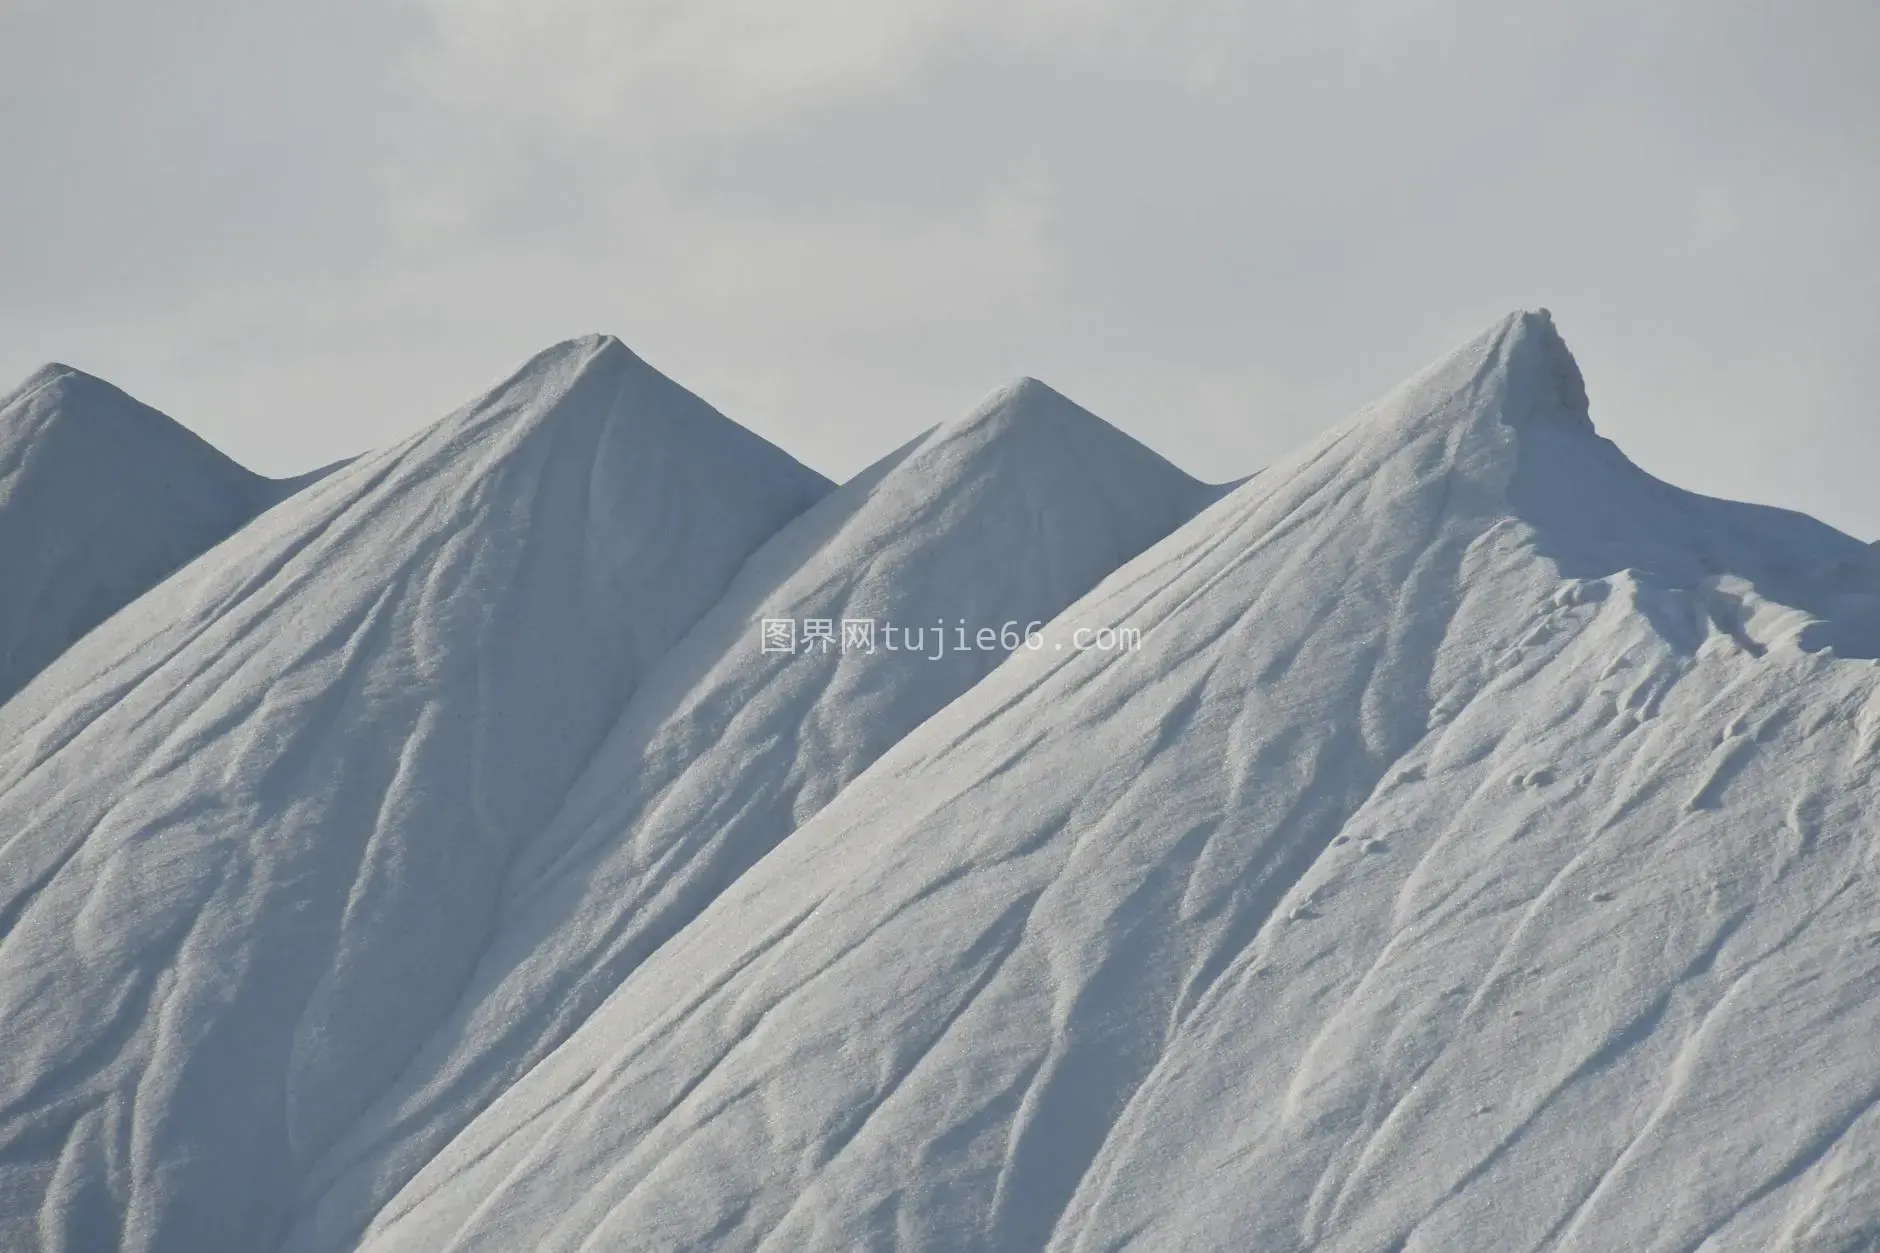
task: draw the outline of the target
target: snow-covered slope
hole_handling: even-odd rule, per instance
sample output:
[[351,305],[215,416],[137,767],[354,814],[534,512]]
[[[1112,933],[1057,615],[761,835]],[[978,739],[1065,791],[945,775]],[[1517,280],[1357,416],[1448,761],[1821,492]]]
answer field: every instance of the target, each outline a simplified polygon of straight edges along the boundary
[[[428,1049],[309,1180],[309,1215],[289,1248],[342,1248],[430,1153],[583,1020],[639,962],[893,744],[987,674],[1006,656],[1002,646],[955,648],[962,635],[976,646],[981,629],[1013,638],[1051,618],[1111,571],[1189,518],[1216,494],[1044,385],[1028,379],[996,394],[965,420],[936,429],[847,483],[777,535],[633,701],[546,833],[509,872],[501,930],[459,1009],[437,1030]],[[804,643],[793,654],[760,651],[762,620],[831,621],[835,645]],[[873,624],[874,649],[842,644],[843,619]]]
[[273,499],[274,484],[245,470],[169,418],[99,379],[56,363],[42,368],[0,402],[0,704],[81,636],[192,558],[228,536]]
[[[1797,515],[1700,499],[1650,480],[1593,433],[1577,369],[1544,314],[1512,316],[1318,444],[1226,496],[1064,613],[1039,651],[1021,651],[895,746],[651,955],[586,1023],[446,1146],[376,1217],[367,1250],[826,1249],[1857,1250],[1880,1238],[1880,815],[1877,575],[1865,546]],[[1144,631],[1139,652],[1076,651],[1070,631],[1109,623]]]
[[548,819],[643,677],[720,596],[750,552],[829,489],[827,483],[651,370],[614,340],[594,338],[552,348],[486,397],[400,447],[347,465],[269,511],[78,643],[0,712],[0,1249],[159,1250],[176,1253],[270,1248],[280,1236],[297,1179],[405,1065],[457,998],[489,937],[512,856]]

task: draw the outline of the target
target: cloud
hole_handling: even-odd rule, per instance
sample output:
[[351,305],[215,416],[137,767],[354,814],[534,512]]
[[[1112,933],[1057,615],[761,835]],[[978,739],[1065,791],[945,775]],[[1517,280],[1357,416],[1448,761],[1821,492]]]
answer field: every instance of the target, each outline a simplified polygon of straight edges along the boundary
[[80,0],[0,16],[0,44],[31,49],[1,86],[0,157],[12,180],[0,207],[0,366],[21,374],[43,356],[78,357],[274,469],[327,459],[430,418],[550,338],[602,328],[827,471],[844,474],[1015,373],[1040,374],[1201,473],[1241,474],[1322,427],[1514,305],[1553,306],[1590,375],[1597,421],[1650,468],[1703,489],[1801,504],[1857,529],[1880,532],[1863,472],[1880,369],[1871,364],[1880,102],[1866,67],[1880,54],[1880,7],[1817,0],[1776,11],[1752,0],[1514,6],[1477,0],[900,1],[434,0],[293,8],[188,0],[159,12],[118,0]]
[[[960,42],[1004,44],[1059,58],[1158,61],[1178,73],[1204,77],[1221,50],[1252,23],[1235,19],[1245,7],[1216,2],[1145,5],[1117,0],[1054,0],[1019,5],[995,0],[814,0],[788,5],[756,0],[418,0],[430,23],[430,41],[413,59],[413,71],[436,102],[473,116],[569,138],[624,128],[669,135],[768,127],[782,114],[869,92],[891,92],[938,53]],[[652,106],[683,101],[680,113],[650,112]]]

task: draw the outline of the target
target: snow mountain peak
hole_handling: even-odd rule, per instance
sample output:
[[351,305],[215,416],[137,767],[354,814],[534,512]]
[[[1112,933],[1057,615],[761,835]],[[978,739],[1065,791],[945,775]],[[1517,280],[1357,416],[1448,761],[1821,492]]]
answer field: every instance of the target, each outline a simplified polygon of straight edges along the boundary
[[[591,398],[606,390],[637,382],[672,396],[684,392],[611,335],[593,334],[557,342],[535,353],[511,375],[457,413],[533,417],[544,416],[572,397]],[[657,407],[630,404],[618,408],[585,404],[579,400],[559,410],[564,417],[585,411],[591,421],[609,421],[618,416],[630,422],[648,413],[657,413]],[[695,399],[682,407],[694,414],[710,408]],[[713,410],[709,415],[720,423],[732,425]]]
[[[0,399],[0,447],[46,437],[51,426],[73,424],[99,438],[119,442],[130,441],[129,455],[188,456],[206,464],[216,464],[251,479],[260,480],[172,418],[140,402],[102,378],[61,362],[50,362],[33,371],[13,391]],[[147,446],[140,440],[161,441]]]
[[[962,418],[935,427],[914,444],[928,456],[977,458],[988,466],[998,461],[1002,473],[1050,476],[1054,464],[1073,462],[1098,474],[1139,473],[1160,481],[1180,472],[1149,447],[1040,380],[1027,375],[994,390]],[[1199,485],[1181,474],[1182,481],[1198,489]]]
[[964,420],[969,421],[973,418],[999,409],[1066,402],[1067,398],[1048,384],[1033,376],[1020,376],[997,388],[976,406],[972,414]]
[[7,402],[24,393],[36,390],[68,375],[82,375],[92,377],[65,363],[53,361],[46,363],[29,373],[19,386],[7,398]]
[[1514,385],[1535,390],[1548,399],[1557,415],[1591,428],[1590,406],[1581,369],[1555,324],[1549,309],[1512,313],[1504,323],[1502,354],[1505,368]]
[[1545,309],[1513,312],[1414,376],[1384,400],[1415,398],[1415,405],[1461,417],[1488,416],[1513,427],[1546,421],[1589,431],[1593,430],[1583,377],[1577,363],[1555,325],[1550,312]]
[[51,387],[82,388],[96,388],[116,393],[120,390],[102,378],[63,362],[49,361],[30,372],[17,387],[0,400],[0,408],[4,408],[27,395]]
[[227,537],[271,501],[269,481],[249,472],[178,423],[94,375],[54,362],[37,370],[0,402],[0,703],[5,701],[82,636],[198,554]]
[[571,363],[578,369],[612,366],[624,366],[631,361],[645,367],[645,362],[621,340],[612,334],[595,332],[560,341],[538,352],[531,362],[554,363]]
[[1078,430],[1115,429],[1049,385],[1033,377],[1025,376],[1009,382],[990,393],[963,417],[941,425],[938,430],[1056,424],[1070,434]]

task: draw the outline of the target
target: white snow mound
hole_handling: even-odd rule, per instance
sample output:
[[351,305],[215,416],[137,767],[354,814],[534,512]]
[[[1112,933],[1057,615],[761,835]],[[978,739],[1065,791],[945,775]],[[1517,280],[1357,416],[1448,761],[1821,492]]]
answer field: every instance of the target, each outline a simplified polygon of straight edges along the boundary
[[662,377],[612,339],[590,338],[549,349],[483,399],[401,446],[350,464],[276,507],[92,632],[0,711],[0,1248],[185,1252],[270,1249],[281,1236],[298,1178],[400,1072],[454,1003],[493,931],[510,862],[547,821],[644,676],[725,590],[747,556],[830,485]]
[[[309,1193],[324,1196],[287,1248],[344,1249],[398,1186],[494,1097],[561,1041],[640,963],[892,745],[990,672],[1007,654],[997,637],[1020,638],[1196,512],[1217,493],[1041,383],[1027,379],[995,394],[965,420],[938,428],[882,460],[797,519],[760,550],[720,602],[636,695],[541,839],[533,841],[508,872],[498,932],[461,1003],[410,1068],[311,1177]],[[758,635],[762,621],[829,622],[837,642],[765,654]],[[870,623],[873,648],[842,643],[842,621]],[[918,649],[903,630],[920,629]]]
[[79,638],[186,562],[225,538],[268,503],[271,482],[249,472],[175,422],[101,380],[55,363],[39,370],[0,402],[0,704]]
[[[1061,614],[1038,651],[1022,650],[908,735],[642,960],[605,1004],[431,1159],[372,1221],[365,1250],[817,1249],[1836,1250],[1867,1248],[1880,1232],[1880,807],[1876,576],[1864,545],[1796,515],[1696,498],[1643,475],[1593,432],[1578,371],[1544,313],[1510,317],[1322,441],[1226,496]],[[1139,651],[1077,651],[1071,633],[1098,623],[1142,631]]]

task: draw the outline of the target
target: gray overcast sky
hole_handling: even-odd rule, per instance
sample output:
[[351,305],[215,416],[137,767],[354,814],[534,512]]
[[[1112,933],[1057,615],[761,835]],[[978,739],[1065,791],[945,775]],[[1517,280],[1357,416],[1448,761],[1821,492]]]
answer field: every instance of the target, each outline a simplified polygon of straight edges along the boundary
[[262,471],[283,475],[390,441],[455,407],[549,341],[606,330],[740,421],[839,478],[1022,372],[1044,378],[1202,477],[1221,480],[1259,468],[1511,308],[1549,305],[1586,371],[1597,424],[1648,469],[1697,490],[1800,507],[1867,538],[1879,535],[1880,5],[1871,0],[1602,0],[1512,5],[1503,0],[406,0],[172,0],[0,0],[0,375],[10,382],[50,358],[103,374]]

